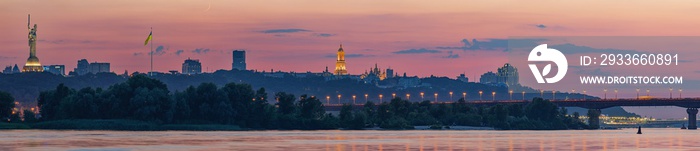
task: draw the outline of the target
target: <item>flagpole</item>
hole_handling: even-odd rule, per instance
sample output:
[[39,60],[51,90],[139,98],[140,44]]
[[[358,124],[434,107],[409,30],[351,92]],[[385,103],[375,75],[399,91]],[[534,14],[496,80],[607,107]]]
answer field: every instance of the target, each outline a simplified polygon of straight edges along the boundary
[[[153,44],[152,35],[151,35],[150,44],[151,44],[150,59],[150,70],[149,75],[152,76],[153,76]],[[151,28],[151,34],[152,34],[152,26]]]

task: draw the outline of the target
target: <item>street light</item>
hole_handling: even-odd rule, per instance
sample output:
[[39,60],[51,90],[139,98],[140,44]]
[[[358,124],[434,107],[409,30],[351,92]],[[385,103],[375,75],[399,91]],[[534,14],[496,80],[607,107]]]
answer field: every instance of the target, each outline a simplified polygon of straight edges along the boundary
[[468,93],[464,92],[461,94],[463,94],[463,98],[466,102],[466,94]]
[[330,101],[330,96],[326,96],[327,102],[327,104],[330,104],[329,99]]
[[435,99],[434,101],[437,103],[438,101],[438,93],[434,93]]
[[363,95],[365,96],[366,104],[368,101],[368,94]]
[[671,100],[672,98],[672,92],[673,88],[669,87],[670,97]]
[[478,100],[483,100],[482,97],[483,91],[479,91],[479,95],[480,99]]
[[406,94],[407,100],[411,101],[410,100],[410,94]]
[[338,98],[338,103],[341,104],[341,95],[339,93]]
[[453,97],[451,96],[453,96],[453,92],[451,90],[449,93],[450,97],[450,101],[453,101]]
[[586,91],[587,90],[583,90],[584,96],[583,95],[583,100],[586,100],[586,94],[587,96]]
[[639,93],[640,89],[638,88],[636,89],[637,93],[637,100],[639,100]]
[[392,93],[392,99],[396,98],[396,94],[394,93]]
[[607,89],[604,89],[604,93],[605,91],[604,96],[604,100],[608,99],[607,98]]
[[615,94],[615,100],[619,99],[617,97],[618,90],[616,89],[614,90]]
[[419,101],[424,101],[425,100],[424,97],[424,92],[420,92],[421,100]]
[[356,95],[352,95],[353,100],[353,104],[356,104]]
[[497,92],[493,91],[492,92],[492,100],[495,101],[495,93]]
[[381,105],[382,101],[383,95],[381,94],[379,94],[380,102]]
[[514,100],[512,98],[513,90],[511,90],[509,91],[510,99],[510,100]]
[[648,89],[646,90],[647,94],[647,97],[649,97],[649,94],[650,90]]
[[543,98],[543,92],[545,91],[541,90],[540,89],[541,97],[539,98]]
[[552,101],[556,100],[555,99],[555,92],[556,91],[552,90],[552,94],[553,96]]
[[522,100],[526,100],[524,99],[525,93],[525,91],[522,91]]
[[679,99],[682,99],[682,91],[684,90],[680,89],[679,90]]

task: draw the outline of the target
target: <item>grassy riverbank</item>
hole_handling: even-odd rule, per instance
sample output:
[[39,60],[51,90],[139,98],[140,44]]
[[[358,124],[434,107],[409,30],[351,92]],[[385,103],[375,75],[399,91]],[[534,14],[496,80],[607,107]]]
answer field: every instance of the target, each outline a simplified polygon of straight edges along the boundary
[[0,122],[0,130],[5,129],[30,129],[30,127],[28,125],[20,123],[10,123]]
[[243,130],[238,126],[232,125],[210,124],[166,124],[164,125],[148,122],[133,120],[114,119],[106,120],[88,120],[83,119],[79,120],[61,120],[41,122],[28,124],[22,123],[0,123],[0,129],[42,129],[65,130],[113,130],[136,131],[151,131],[174,130],[203,131],[230,131]]

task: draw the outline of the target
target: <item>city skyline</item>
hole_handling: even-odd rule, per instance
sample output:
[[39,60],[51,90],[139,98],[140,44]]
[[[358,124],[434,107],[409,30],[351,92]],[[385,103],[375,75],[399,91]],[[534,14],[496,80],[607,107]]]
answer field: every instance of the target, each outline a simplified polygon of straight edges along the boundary
[[[94,2],[58,2],[6,1],[6,12],[1,15],[4,21],[0,26],[5,35],[0,38],[0,44],[4,45],[0,65],[20,64],[26,57],[25,34],[21,23],[26,21],[25,14],[32,13],[33,21],[41,26],[38,44],[38,56],[43,56],[42,64],[65,64],[67,69],[75,68],[71,63],[82,58],[113,63],[113,71],[120,73],[124,70],[146,72],[149,68],[139,65],[148,63],[149,48],[139,45],[153,26],[156,53],[154,66],[157,71],[164,72],[179,68],[179,63],[189,57],[202,59],[203,68],[212,71],[229,68],[231,60],[227,57],[231,50],[241,49],[248,50],[249,69],[307,72],[321,72],[325,66],[333,66],[337,44],[343,43],[347,52],[349,74],[361,74],[364,70],[356,70],[351,67],[367,67],[376,63],[423,77],[434,75],[451,77],[464,73],[470,78],[503,65],[507,60],[502,51],[437,49],[437,47],[461,47],[463,39],[484,41],[495,40],[520,35],[550,36],[563,35],[640,35],[639,31],[645,31],[643,35],[696,35],[700,33],[691,26],[699,22],[689,17],[679,20],[674,20],[688,15],[691,9],[658,7],[653,14],[625,13],[650,8],[647,3],[640,3],[615,12],[595,11],[596,9],[576,6],[585,4],[556,2],[543,6],[519,2],[508,4],[499,4],[487,2],[474,2],[448,1],[438,4],[425,4],[414,1],[407,1],[389,9],[383,6],[395,5],[391,2],[325,3],[307,1],[270,3],[266,2],[225,2],[219,1],[162,3],[158,1],[144,2],[115,2],[94,4]],[[600,16],[604,13],[613,13],[626,20]],[[628,4],[624,2],[611,2],[606,8]],[[121,11],[117,14],[99,10],[123,10],[128,8],[134,11]],[[660,18],[669,19],[665,21],[650,21],[645,18]],[[526,6],[536,11],[526,11],[515,6]],[[303,17],[308,14],[320,14],[313,18]],[[548,16],[549,13],[569,14],[556,16]],[[663,28],[668,25],[678,25],[673,29]],[[484,62],[481,66],[472,66],[479,61]],[[513,19],[505,22],[495,22],[503,19]],[[305,6],[300,8],[290,7],[294,5]],[[55,5],[63,6],[45,9]],[[639,23],[632,26],[628,23]]]
[[108,1],[74,0],[41,1],[35,0],[0,0],[0,84],[0,131],[6,130],[9,137],[0,143],[0,150],[217,150],[475,150],[658,150],[699,149],[693,138],[697,130],[700,105],[700,20],[700,1],[643,1],[627,0],[603,1],[373,0],[335,1],[301,0],[182,0]]

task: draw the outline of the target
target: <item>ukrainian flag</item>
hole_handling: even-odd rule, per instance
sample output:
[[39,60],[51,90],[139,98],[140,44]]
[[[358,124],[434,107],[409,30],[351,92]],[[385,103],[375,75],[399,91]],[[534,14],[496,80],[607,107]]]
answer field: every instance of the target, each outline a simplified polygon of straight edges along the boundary
[[144,46],[148,44],[149,40],[150,42],[152,38],[152,30],[145,41]]

